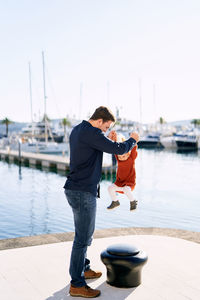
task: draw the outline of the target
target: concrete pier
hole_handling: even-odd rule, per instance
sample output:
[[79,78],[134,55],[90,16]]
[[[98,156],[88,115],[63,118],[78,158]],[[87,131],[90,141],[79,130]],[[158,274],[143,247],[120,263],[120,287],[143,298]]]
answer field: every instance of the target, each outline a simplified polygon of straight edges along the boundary
[[22,151],[20,157],[18,151],[14,151],[12,150],[8,151],[4,150],[0,150],[0,156],[1,160],[7,160],[10,162],[16,162],[27,163],[31,166],[32,165],[37,165],[43,167],[48,167],[48,168],[52,167],[58,169],[65,170],[67,171],[69,167],[69,158],[56,155],[43,154],[39,153],[23,152]]
[[[32,166],[38,166],[42,168],[53,168],[57,170],[58,171],[62,171],[66,172],[69,171],[69,157],[67,156],[52,155],[46,154],[36,153],[26,152],[22,152],[21,151],[20,156],[18,151],[10,150],[1,150],[0,148],[0,160],[5,160],[9,162],[10,163],[18,163],[27,164],[31,167]],[[116,172],[116,167],[111,165],[104,162],[103,165],[102,169],[102,173],[106,176],[108,175]]]
[[[200,233],[196,233],[170,229],[144,228],[120,228],[119,230],[111,229],[100,231],[96,231],[92,244],[88,249],[88,257],[91,262],[91,267],[96,270],[102,271],[102,276],[95,280],[87,280],[87,284],[93,288],[97,288],[101,290],[101,294],[99,299],[105,300],[109,299],[116,300],[147,300],[151,299],[158,300],[184,300],[188,299],[195,300],[200,300],[200,260],[199,253],[200,249],[199,238]],[[16,244],[15,249],[9,249],[5,246],[0,252],[0,291],[1,299],[10,300],[61,300],[74,299],[69,295],[70,277],[68,273],[72,243],[73,233],[47,235],[48,243],[43,244],[42,240],[46,240],[45,236],[17,238],[19,240],[14,239],[14,244],[9,238],[10,246]],[[134,245],[148,254],[149,259],[142,272],[142,283],[136,288],[119,288],[111,286],[107,283],[106,269],[100,259],[100,253],[109,246],[118,243]],[[35,243],[36,239],[40,240],[40,244]],[[5,245],[6,240],[0,242]],[[83,299],[78,296],[77,299]],[[183,239],[188,236],[187,240]]]

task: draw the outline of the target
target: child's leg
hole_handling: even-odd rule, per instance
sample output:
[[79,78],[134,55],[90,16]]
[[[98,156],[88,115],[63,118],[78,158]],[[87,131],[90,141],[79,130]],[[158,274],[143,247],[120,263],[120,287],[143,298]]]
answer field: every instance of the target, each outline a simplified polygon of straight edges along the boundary
[[130,201],[134,201],[134,198],[132,193],[131,188],[130,186],[127,186],[123,187],[124,194],[127,196]]
[[118,187],[114,184],[113,184],[108,187],[108,191],[112,200],[113,201],[117,201],[117,199],[116,192]]
[[132,211],[136,209],[137,207],[137,201],[135,200],[134,199],[131,189],[131,187],[127,186],[126,185],[123,189],[124,193],[128,198],[130,201],[130,211]]
[[108,209],[112,209],[120,205],[119,201],[117,199],[116,192],[118,187],[114,184],[113,184],[108,187],[108,191],[112,200],[111,204],[106,208]]

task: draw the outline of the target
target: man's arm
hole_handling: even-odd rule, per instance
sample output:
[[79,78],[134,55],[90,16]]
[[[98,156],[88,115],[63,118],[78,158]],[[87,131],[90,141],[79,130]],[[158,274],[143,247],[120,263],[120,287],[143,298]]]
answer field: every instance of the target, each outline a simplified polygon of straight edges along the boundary
[[139,138],[137,134],[130,134],[132,135],[130,138],[124,142],[123,143],[119,143],[111,141],[111,140],[104,136],[105,135],[101,132],[96,132],[90,142],[91,147],[92,147],[103,152],[114,154],[121,155],[128,152],[129,151],[136,145],[136,141],[132,136],[133,136],[135,136],[139,141]]

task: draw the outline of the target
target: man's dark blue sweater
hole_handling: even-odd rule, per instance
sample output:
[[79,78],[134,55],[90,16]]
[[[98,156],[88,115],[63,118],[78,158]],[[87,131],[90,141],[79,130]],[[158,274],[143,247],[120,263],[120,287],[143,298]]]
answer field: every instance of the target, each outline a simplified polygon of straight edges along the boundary
[[103,152],[114,154],[121,155],[129,151],[136,145],[136,141],[132,138],[130,138],[126,141],[122,143],[114,142],[107,138],[99,128],[93,127],[88,121],[83,121],[73,129],[70,136],[70,172],[65,183],[64,188],[66,189],[82,191],[91,192],[95,197],[97,194],[97,186],[101,179],[102,165]]

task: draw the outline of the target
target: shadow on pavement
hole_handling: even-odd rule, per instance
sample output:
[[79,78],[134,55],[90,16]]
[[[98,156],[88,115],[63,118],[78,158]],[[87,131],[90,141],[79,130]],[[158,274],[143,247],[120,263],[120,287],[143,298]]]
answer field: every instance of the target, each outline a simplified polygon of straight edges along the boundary
[[[103,283],[96,287],[94,288],[102,290],[101,291],[100,299],[108,299],[112,296],[112,300],[123,300],[127,298],[131,293],[133,293],[136,288],[120,288],[114,287],[106,283],[106,281],[103,282]],[[69,293],[69,289],[70,285],[69,283],[67,286],[60,290],[55,292],[52,296],[50,296],[44,300],[62,300],[75,299],[73,298],[80,299],[84,299],[81,297],[71,297]],[[88,281],[88,285],[90,285],[89,283]]]

